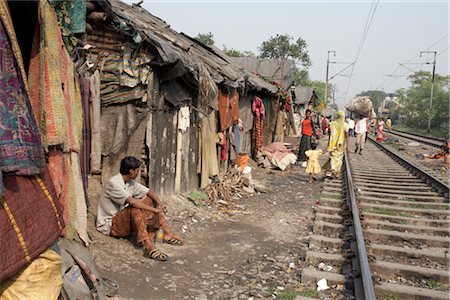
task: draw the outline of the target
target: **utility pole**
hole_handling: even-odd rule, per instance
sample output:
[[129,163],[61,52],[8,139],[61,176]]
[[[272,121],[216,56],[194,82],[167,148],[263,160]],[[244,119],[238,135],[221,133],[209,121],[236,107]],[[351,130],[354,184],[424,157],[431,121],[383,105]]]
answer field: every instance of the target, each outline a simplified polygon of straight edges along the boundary
[[327,51],[327,58],[326,75],[326,81],[325,86],[324,99],[325,105],[327,105],[328,93],[328,84],[329,78],[328,80],[329,74],[329,63],[330,63],[329,59],[330,53],[333,53],[333,56],[336,56],[336,51],[329,51],[331,50]]
[[421,51],[420,53],[420,57],[422,57],[422,53],[433,53],[434,57],[433,60],[432,79],[431,91],[430,95],[429,106],[429,112],[428,125],[427,129],[428,135],[430,132],[431,123],[432,113],[432,103],[434,90],[435,78],[436,57],[436,51]]

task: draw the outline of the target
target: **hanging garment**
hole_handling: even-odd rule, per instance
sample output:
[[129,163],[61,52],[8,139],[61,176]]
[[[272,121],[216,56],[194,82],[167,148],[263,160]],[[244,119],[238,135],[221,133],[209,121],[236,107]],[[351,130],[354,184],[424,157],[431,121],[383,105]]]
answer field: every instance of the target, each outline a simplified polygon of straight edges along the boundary
[[[20,53],[15,53],[13,44],[17,42],[14,32],[8,32],[3,23],[10,21],[9,16],[7,11],[3,4],[0,8],[1,12],[0,33],[0,172],[8,172],[8,175],[30,175],[39,174],[45,166],[45,159],[40,136],[36,122],[32,112],[29,96],[26,86],[26,80],[23,76],[20,65],[22,64]],[[0,175],[0,197],[3,193],[3,182]]]
[[220,130],[223,131],[231,127],[234,122],[238,122],[239,116],[239,94],[237,90],[233,90],[230,94],[225,94],[219,90],[218,98],[219,108],[220,126]]
[[213,177],[218,175],[219,169],[217,157],[216,138],[217,123],[216,122],[216,115],[214,112],[207,116],[200,115],[199,155],[199,160],[198,171],[201,175],[201,188],[205,188],[209,183],[209,178]]

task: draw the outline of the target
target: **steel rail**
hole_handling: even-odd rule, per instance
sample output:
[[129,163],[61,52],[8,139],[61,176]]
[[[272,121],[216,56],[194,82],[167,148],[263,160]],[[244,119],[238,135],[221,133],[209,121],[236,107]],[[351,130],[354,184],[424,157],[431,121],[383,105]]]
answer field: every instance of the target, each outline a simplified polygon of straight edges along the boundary
[[423,135],[395,130],[390,130],[386,132],[396,135],[413,140],[430,145],[436,147],[442,147],[446,145],[447,141],[444,139],[436,138]]
[[352,215],[357,247],[363,288],[364,292],[364,296],[366,300],[376,300],[376,298],[370,269],[364,239],[360,220],[359,211],[356,201],[356,197],[353,182],[350,166],[348,155],[346,152],[344,156],[345,164],[345,171],[346,185],[351,204]]
[[443,193],[445,198],[448,200],[449,196],[449,185],[440,179],[429,173],[421,167],[410,161],[395,151],[388,148],[384,145],[376,141],[371,137],[369,135],[368,139],[383,151],[392,157],[400,161],[401,163],[414,172],[431,184],[431,185],[439,190],[439,192]]

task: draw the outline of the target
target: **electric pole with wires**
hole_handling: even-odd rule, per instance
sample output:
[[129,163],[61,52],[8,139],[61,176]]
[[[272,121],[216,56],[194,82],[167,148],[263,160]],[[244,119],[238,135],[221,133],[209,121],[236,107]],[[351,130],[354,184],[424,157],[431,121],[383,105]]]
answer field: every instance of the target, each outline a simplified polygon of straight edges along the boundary
[[429,104],[429,112],[428,125],[427,129],[428,135],[430,132],[431,123],[432,113],[432,106],[434,89],[435,79],[435,73],[436,61],[436,57],[437,51],[421,51],[420,53],[420,57],[422,57],[422,54],[425,53],[433,53],[434,57],[433,58],[433,62],[432,77],[431,81],[432,81],[430,97]]

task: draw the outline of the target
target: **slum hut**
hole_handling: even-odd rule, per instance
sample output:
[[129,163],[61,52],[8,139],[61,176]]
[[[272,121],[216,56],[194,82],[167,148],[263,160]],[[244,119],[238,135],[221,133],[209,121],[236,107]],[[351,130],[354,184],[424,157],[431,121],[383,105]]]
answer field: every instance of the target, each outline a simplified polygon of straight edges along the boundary
[[[274,83],[278,86],[278,95],[272,99],[266,97],[262,99],[266,110],[266,117],[263,124],[264,128],[264,145],[268,145],[274,141],[283,141],[283,130],[285,119],[287,119],[287,124],[293,124],[293,115],[289,105],[283,107],[279,102],[280,96],[284,96],[285,92],[289,93],[289,91],[294,82],[295,73],[297,69],[295,63],[295,61],[286,59],[264,59],[252,57],[234,57],[233,60],[243,68],[253,73],[257,74],[262,78]],[[280,107],[284,109],[280,112]]]
[[310,87],[300,86],[296,86],[292,89],[293,99],[293,103],[295,107],[297,112],[299,113],[301,117],[305,117],[305,112],[308,108],[312,100],[314,93],[315,95],[314,89]]
[[161,194],[178,193],[202,186],[206,187],[209,177],[219,174],[218,160],[228,161],[229,157],[224,155],[225,149],[218,155],[216,143],[217,133],[227,134],[238,121],[239,106],[243,97],[251,91],[271,93],[274,89],[255,76],[234,68],[227,57],[217,49],[210,48],[185,35],[172,30],[169,25],[139,6],[126,4],[116,0],[89,2],[87,14],[88,30],[87,37],[87,62],[91,65],[90,72],[99,77],[99,108],[92,118],[92,135],[97,134],[99,138],[92,137],[91,167],[93,172],[102,173],[102,180],[106,180],[116,172],[121,158],[126,155],[135,155],[144,161],[142,174],[146,183]]

